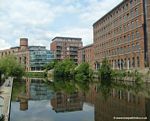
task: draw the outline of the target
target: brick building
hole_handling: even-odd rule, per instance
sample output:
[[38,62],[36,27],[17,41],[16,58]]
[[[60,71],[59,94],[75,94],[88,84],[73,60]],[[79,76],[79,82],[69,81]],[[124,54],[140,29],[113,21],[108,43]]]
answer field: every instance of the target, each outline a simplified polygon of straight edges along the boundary
[[85,46],[81,48],[79,48],[78,53],[78,64],[81,64],[82,62],[86,62],[90,64],[90,65],[94,70],[94,49],[93,44],[92,44]]
[[78,59],[77,56],[78,58],[78,49],[82,47],[82,39],[80,38],[62,37],[54,37],[56,38],[52,39],[52,43],[50,45],[51,52],[52,50],[55,54],[55,58],[58,60],[62,60],[66,58],[68,58],[73,59],[76,63]]
[[20,46],[16,47],[13,47],[9,49],[1,50],[0,51],[0,58],[4,57],[8,55],[14,55],[22,65],[24,65],[26,71],[37,71],[42,70],[44,65],[54,59],[54,54],[49,50],[47,50],[45,46],[28,46],[28,39],[26,38],[21,38],[20,41]]
[[107,58],[114,69],[138,69],[138,68],[142,69],[149,64],[150,64],[150,33],[149,35],[150,27],[150,18],[149,20],[150,14],[150,1],[148,0],[125,0],[122,2],[109,12],[93,24],[94,41],[94,45],[95,51],[94,49],[95,57],[95,66],[97,67],[102,61],[105,57]]

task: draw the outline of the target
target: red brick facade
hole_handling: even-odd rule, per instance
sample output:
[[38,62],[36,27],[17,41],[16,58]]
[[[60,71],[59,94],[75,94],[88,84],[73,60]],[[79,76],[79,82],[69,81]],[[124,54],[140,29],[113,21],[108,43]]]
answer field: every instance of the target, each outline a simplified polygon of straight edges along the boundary
[[[150,47],[149,41],[149,37],[146,38],[146,34],[148,34],[149,32],[149,19],[147,19],[149,15],[149,11],[147,11],[147,17],[143,16],[145,15],[145,6],[149,5],[145,5],[144,0],[125,0],[117,6],[103,17],[93,24],[94,40],[94,46],[95,62],[101,63],[102,61],[105,57],[107,58],[114,69],[139,69],[137,68],[143,69],[147,64],[145,63],[148,63],[147,58],[150,53],[149,49]],[[145,28],[147,27],[148,32],[146,33]],[[145,21],[145,20],[148,20],[147,25]],[[147,43],[148,40],[148,47],[146,47]],[[146,8],[149,9],[148,7]]]
[[90,64],[90,65],[94,70],[95,65],[94,67],[94,51],[93,44],[89,45],[83,47],[78,50],[78,64],[83,63],[81,62],[86,62]]

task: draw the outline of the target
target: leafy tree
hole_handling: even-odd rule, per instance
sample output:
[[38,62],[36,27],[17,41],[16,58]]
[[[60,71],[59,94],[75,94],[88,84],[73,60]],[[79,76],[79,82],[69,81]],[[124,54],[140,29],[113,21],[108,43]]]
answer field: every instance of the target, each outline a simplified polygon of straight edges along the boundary
[[93,72],[88,63],[84,62],[85,63],[82,63],[76,67],[75,72],[75,80],[81,81],[85,81],[90,79],[91,77],[92,79],[93,73]]
[[44,69],[46,69],[46,71],[53,69],[54,69],[55,65],[58,63],[57,60],[55,60],[50,62],[44,66]]
[[16,77],[20,77],[24,75],[24,70],[23,65],[20,64],[14,56],[7,56],[1,59],[0,60],[0,69],[2,73],[3,74],[7,77],[8,76]]
[[103,81],[111,81],[112,79],[112,70],[110,64],[109,64],[107,59],[106,58],[102,61],[102,65],[100,69],[99,70],[99,76],[102,82]]
[[73,73],[74,69],[76,66],[74,62],[68,59],[65,59],[65,60],[58,62],[54,67],[54,77],[56,78],[57,77],[68,78],[72,78],[74,73],[74,71]]

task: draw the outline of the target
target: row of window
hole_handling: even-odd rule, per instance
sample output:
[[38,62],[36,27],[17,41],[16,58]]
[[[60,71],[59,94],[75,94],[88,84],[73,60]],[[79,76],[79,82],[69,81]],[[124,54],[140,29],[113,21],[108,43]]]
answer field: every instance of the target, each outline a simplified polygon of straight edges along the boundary
[[122,5],[116,9],[112,12],[110,13],[112,14],[108,14],[107,17],[106,17],[96,24],[99,26],[103,25],[110,22],[111,20],[112,22],[111,18],[116,18],[114,17],[120,16],[121,13],[126,11],[130,9],[136,5],[141,1],[139,0],[130,0],[129,4],[128,2],[127,2]]
[[140,100],[139,96],[136,95],[131,93],[132,92],[128,91],[123,90],[125,91],[119,90],[113,90],[111,93],[111,95],[116,97],[117,98],[125,100],[128,102],[130,102],[136,104],[140,104]]
[[139,56],[135,57],[122,59],[114,60],[113,59],[111,65],[115,67],[113,68],[121,68],[121,69],[129,67],[129,68],[134,67],[140,67],[140,60]]
[[132,30],[138,27],[139,23],[138,19],[137,19],[133,21],[132,21],[118,27],[113,30],[109,30],[108,32],[100,32],[100,30],[97,34],[97,38],[94,40],[98,41],[100,39],[108,39],[115,36],[116,35],[120,34],[124,32],[126,32],[130,30]]
[[122,25],[121,25],[114,29],[113,28],[109,28],[108,30],[103,31],[103,29],[98,30],[95,34],[96,38],[96,42],[98,39],[106,39],[114,36],[115,35],[120,34],[124,32],[129,31],[129,30],[137,28],[139,26],[139,22],[137,18],[136,20],[133,20]]
[[115,49],[103,51],[98,52],[95,54],[100,54],[100,56],[105,57],[106,56],[110,56],[119,54],[123,54],[131,52],[136,51],[140,52],[141,48],[140,49],[140,44],[138,42],[135,44],[133,43],[132,45],[128,45],[123,47],[122,46]]
[[140,34],[139,31],[135,31],[137,32],[133,32],[129,34],[125,35],[122,37],[123,36],[115,38],[114,39],[107,42],[100,43],[100,44],[95,47],[98,48],[102,48],[102,50],[107,48],[113,46],[113,47],[117,45],[127,43],[125,42],[130,42],[131,40],[134,41],[135,39],[139,39],[140,38]]

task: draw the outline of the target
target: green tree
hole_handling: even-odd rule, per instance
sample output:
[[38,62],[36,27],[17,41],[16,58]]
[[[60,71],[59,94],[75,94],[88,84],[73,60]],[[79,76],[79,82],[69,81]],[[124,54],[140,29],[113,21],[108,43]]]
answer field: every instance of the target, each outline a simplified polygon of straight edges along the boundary
[[55,60],[50,62],[44,66],[44,69],[46,69],[46,71],[53,69],[54,69],[55,65],[58,63],[57,60]]
[[102,61],[102,65],[99,70],[99,77],[101,80],[102,81],[111,81],[112,79],[112,70],[110,65],[107,59],[106,58]]
[[60,77],[65,78],[72,78],[74,74],[74,72],[73,72],[75,67],[76,67],[75,63],[72,61],[68,59],[66,59],[64,60],[59,62],[55,65],[54,70],[54,78]]
[[93,72],[88,63],[84,62],[82,63],[75,68],[75,80],[82,81],[84,81],[88,80],[93,77]]
[[20,64],[14,56],[7,56],[0,59],[0,69],[2,73],[3,74],[7,77],[8,76],[16,77],[20,77],[24,75],[24,69],[23,65]]

